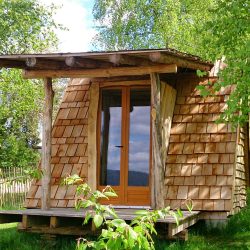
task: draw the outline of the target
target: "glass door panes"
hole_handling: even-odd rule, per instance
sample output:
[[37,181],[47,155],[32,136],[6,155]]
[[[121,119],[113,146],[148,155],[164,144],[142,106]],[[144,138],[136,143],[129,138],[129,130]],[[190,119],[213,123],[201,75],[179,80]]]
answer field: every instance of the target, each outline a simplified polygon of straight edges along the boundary
[[101,127],[100,160],[101,169],[100,176],[100,185],[105,185],[120,186],[120,160],[121,138],[122,110],[122,91],[119,89],[112,89],[110,90],[103,90],[101,100],[102,100],[101,117]]
[[149,185],[150,181],[151,129],[150,124],[151,102],[150,98],[151,94],[150,87],[144,86],[121,86],[123,87],[105,88],[101,89],[100,105],[99,110],[99,138],[98,142],[99,148],[98,164],[99,164],[98,173],[98,187],[101,191],[107,185],[111,185],[119,196],[115,198],[103,202],[119,205],[150,205],[150,189]]
[[149,176],[150,154],[150,89],[130,89],[130,106],[129,111],[130,115],[129,124],[129,146],[128,179],[128,186],[148,186],[149,182]]

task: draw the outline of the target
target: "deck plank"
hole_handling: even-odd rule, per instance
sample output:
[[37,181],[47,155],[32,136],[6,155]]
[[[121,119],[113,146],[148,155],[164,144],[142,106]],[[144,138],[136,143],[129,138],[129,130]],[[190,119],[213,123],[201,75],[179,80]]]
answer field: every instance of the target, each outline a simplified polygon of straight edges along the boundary
[[[2,215],[30,215],[55,217],[84,218],[87,211],[89,211],[88,209],[84,209],[78,210],[67,208],[52,208],[52,209],[44,211],[45,210],[37,209],[15,210],[6,210],[0,211],[1,216]],[[141,209],[130,209],[132,208],[127,209],[123,208],[124,209],[115,209],[119,217],[125,220],[130,220],[134,219],[137,215],[136,216],[135,212]],[[188,211],[183,211],[183,218],[180,218],[179,221],[180,224],[185,221],[192,217],[197,216],[199,215],[200,211],[192,211],[191,213]],[[166,223],[171,224],[176,224],[175,219],[171,216],[167,216],[167,217],[163,219],[159,219],[158,222]]]

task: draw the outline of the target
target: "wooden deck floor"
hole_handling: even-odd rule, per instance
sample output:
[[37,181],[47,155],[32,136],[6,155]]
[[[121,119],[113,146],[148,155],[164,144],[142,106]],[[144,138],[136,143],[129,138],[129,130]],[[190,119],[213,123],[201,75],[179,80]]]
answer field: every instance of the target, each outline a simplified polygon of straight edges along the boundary
[[[56,208],[45,211],[39,209],[13,210],[0,211],[0,223],[19,222],[19,230],[41,233],[55,234],[74,235],[83,235],[95,231],[92,224],[83,226],[83,221],[87,210],[81,210],[77,211],[74,209],[67,208],[65,209]],[[164,231],[166,237],[170,238],[186,229],[190,226],[196,223],[199,219],[200,211],[192,211],[191,213],[188,211],[183,211],[183,218],[180,218],[179,225],[177,225],[174,218],[170,216],[163,219],[158,220],[157,227]],[[115,208],[116,211],[119,217],[127,221],[133,220],[136,216],[135,212],[140,209],[128,208]]]

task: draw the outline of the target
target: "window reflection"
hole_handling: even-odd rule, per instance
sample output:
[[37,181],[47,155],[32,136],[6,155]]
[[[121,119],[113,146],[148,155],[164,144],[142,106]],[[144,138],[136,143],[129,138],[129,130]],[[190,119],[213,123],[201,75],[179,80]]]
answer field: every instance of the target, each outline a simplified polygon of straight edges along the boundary
[[101,162],[100,185],[107,185],[120,186],[120,148],[117,146],[121,145],[121,118],[122,112],[121,108],[122,104],[122,90],[102,90],[102,98],[101,121],[101,146],[100,150]]
[[130,123],[129,146],[129,161],[128,186],[149,186],[149,175],[150,153],[150,89],[131,89],[130,96]]

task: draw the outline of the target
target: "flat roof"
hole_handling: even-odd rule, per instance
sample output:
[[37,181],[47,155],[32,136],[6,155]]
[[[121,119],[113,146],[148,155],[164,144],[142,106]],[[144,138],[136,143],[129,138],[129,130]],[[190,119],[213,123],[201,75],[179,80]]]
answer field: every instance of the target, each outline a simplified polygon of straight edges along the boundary
[[30,69],[54,69],[87,68],[95,68],[116,67],[124,65],[131,65],[135,66],[157,64],[163,63],[165,64],[169,63],[170,64],[174,63],[178,66],[184,68],[200,69],[209,70],[213,65],[211,62],[205,61],[199,57],[168,48],[163,49],[152,49],[132,50],[110,51],[90,52],[68,53],[52,53],[28,54],[0,55],[0,67]]

